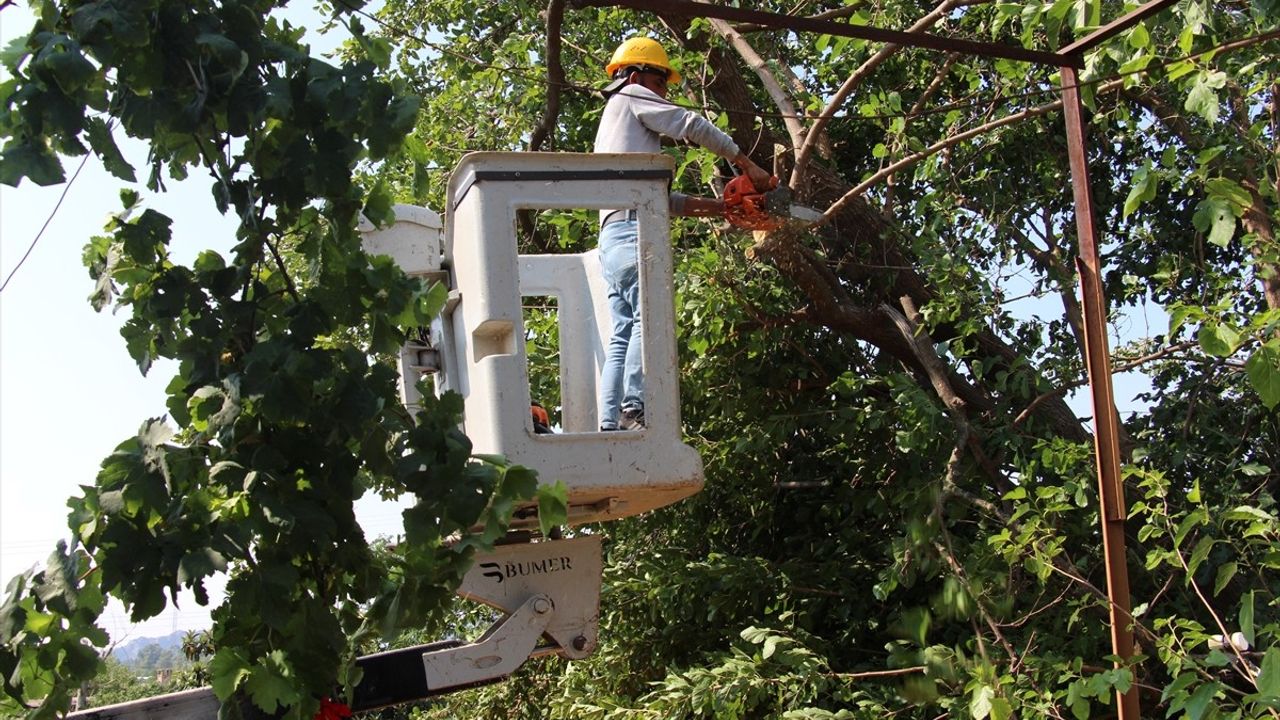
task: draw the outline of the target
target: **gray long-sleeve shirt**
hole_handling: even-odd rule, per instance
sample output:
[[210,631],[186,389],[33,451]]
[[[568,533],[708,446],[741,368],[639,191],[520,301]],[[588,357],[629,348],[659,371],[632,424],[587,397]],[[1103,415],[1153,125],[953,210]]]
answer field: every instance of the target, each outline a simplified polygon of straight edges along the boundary
[[[740,149],[730,137],[705,118],[689,110],[673,104],[641,85],[632,84],[625,86],[610,97],[606,104],[596,136],[594,150],[598,153],[658,153],[661,149],[661,135],[695,143],[730,161],[740,154]],[[672,212],[681,212],[684,195],[672,194]],[[601,223],[612,210],[601,211]]]

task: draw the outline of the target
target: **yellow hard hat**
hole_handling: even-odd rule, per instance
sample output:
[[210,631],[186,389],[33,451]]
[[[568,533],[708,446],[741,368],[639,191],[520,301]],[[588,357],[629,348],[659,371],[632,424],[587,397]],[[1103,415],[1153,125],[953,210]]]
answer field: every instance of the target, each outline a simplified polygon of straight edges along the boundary
[[664,48],[657,42],[649,38],[637,37],[626,40],[615,51],[610,62],[605,69],[610,78],[619,69],[634,65],[661,68],[669,73],[668,82],[675,85],[681,81],[681,77],[679,73],[671,64]]

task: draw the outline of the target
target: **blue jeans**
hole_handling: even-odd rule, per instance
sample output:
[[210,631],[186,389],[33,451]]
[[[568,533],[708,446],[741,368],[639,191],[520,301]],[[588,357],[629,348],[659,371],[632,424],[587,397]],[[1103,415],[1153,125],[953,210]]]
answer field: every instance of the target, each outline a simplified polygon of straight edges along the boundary
[[613,329],[606,350],[600,385],[601,428],[617,428],[621,408],[643,408],[643,346],[639,288],[637,246],[637,221],[631,220],[611,223],[602,228],[599,239],[599,257],[607,289]]

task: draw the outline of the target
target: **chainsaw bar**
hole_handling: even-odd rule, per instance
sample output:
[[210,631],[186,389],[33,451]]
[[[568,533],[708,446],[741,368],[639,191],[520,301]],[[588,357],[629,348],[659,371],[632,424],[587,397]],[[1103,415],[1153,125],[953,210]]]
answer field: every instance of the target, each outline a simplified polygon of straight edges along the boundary
[[793,192],[790,188],[784,185],[764,193],[764,206],[767,213],[771,216],[778,218],[788,218],[808,222],[815,222],[822,218],[822,213],[810,208],[792,203]]

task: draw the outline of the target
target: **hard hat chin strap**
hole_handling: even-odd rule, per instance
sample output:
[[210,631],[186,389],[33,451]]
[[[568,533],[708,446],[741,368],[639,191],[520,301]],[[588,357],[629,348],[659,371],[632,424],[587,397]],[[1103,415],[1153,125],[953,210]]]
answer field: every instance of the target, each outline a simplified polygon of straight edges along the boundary
[[629,76],[628,74],[624,73],[621,76],[614,79],[599,92],[607,99],[627,85]]
[[662,68],[644,65],[629,65],[616,70],[613,74],[613,80],[600,91],[606,99],[630,83],[632,73],[654,74],[666,78],[670,78],[670,72]]

